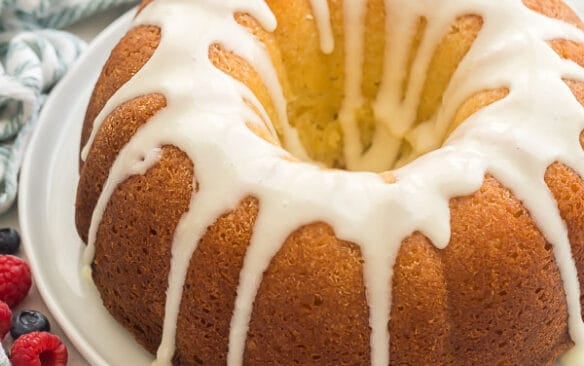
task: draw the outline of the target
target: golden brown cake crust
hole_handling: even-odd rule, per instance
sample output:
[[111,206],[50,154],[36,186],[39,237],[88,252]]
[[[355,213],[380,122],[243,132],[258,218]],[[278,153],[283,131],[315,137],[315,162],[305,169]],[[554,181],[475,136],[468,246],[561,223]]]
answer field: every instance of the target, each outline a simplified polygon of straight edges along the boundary
[[[546,242],[521,202],[491,176],[486,176],[482,187],[472,195],[450,200],[452,239],[447,249],[437,250],[425,237],[416,232],[402,243],[395,269],[390,329],[392,365],[549,365],[573,344],[568,336],[565,296],[551,246]],[[245,353],[246,365],[360,365],[369,364],[369,317],[363,282],[362,258],[357,245],[337,239],[329,224],[318,222],[300,228],[291,234],[265,274],[255,302]],[[176,225],[196,191],[196,168],[184,153],[172,146],[164,146],[162,159],[143,176],[133,176],[118,186],[110,200],[97,233],[94,279],[108,310],[151,352],[155,352],[160,340],[172,238]],[[223,214],[208,230],[191,260],[180,310],[175,365],[224,365],[229,327],[242,262],[260,205],[256,198],[246,197],[233,211]],[[97,135],[87,161],[82,166],[77,198],[76,223],[81,237],[86,240],[92,211],[113,162],[119,151],[141,125],[167,104],[163,95],[141,96],[118,107],[105,121]],[[136,27],[118,44],[101,74],[87,111],[82,140],[87,141],[93,120],[110,96],[149,60],[161,37],[157,27]],[[549,166],[545,178],[566,223],[580,279],[584,272],[584,181],[560,162]],[[564,19],[581,26],[576,16],[560,1],[524,0],[529,7],[551,17]],[[559,54],[584,65],[584,47],[558,39],[550,44]],[[567,80],[576,97],[584,104],[584,85]]]
[[140,26],[130,30],[126,35],[116,46],[112,51],[110,56],[105,64],[92,94],[91,99],[85,116],[84,127],[82,131],[81,146],[85,144],[91,132],[91,127],[95,119],[109,98],[126,82],[141,69],[141,68],[150,58],[154,51],[158,46],[160,38],[160,32],[159,28],[150,26]]

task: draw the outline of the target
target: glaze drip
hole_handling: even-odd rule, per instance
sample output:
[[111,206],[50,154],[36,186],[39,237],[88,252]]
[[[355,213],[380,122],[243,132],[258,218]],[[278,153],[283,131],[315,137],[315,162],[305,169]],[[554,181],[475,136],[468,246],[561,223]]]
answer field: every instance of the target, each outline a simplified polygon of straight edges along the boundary
[[[552,247],[564,285],[568,306],[570,335],[577,347],[584,346],[584,325],[581,315],[579,283],[567,232],[554,199],[543,179],[547,166],[559,160],[584,177],[584,162],[578,136],[584,128],[584,110],[562,79],[584,80],[584,70],[570,61],[563,60],[546,44],[549,40],[562,38],[584,43],[584,34],[573,26],[543,16],[526,8],[520,1],[493,2],[489,0],[443,1],[437,10],[432,1],[386,0],[386,27],[390,40],[386,46],[383,82],[374,108],[378,123],[372,147],[363,153],[353,111],[362,104],[361,85],[363,62],[365,1],[344,2],[346,66],[345,99],[340,113],[345,139],[345,155],[351,169],[385,170],[396,157],[376,153],[381,146],[402,137],[413,123],[412,110],[419,102],[423,79],[438,42],[458,16],[477,13],[484,19],[483,29],[451,80],[444,96],[444,104],[434,119],[417,126],[410,137],[413,147],[423,153],[439,147],[427,145],[426,134],[446,135],[447,126],[461,102],[481,89],[508,88],[509,95],[474,114],[446,140],[443,146],[394,171],[398,183],[388,184],[375,173],[324,170],[310,163],[292,163],[285,159],[290,153],[259,138],[247,128],[246,122],[262,125],[268,120],[266,111],[249,88],[216,68],[207,57],[209,47],[217,42],[256,66],[269,91],[285,129],[285,145],[299,155],[303,150],[293,129],[286,122],[286,102],[268,55],[251,33],[233,19],[236,12],[248,12],[270,31],[276,28],[276,19],[264,1],[170,0],[153,2],[138,15],[133,25],[156,25],[162,29],[160,46],[147,64],[110,99],[94,123],[93,132],[81,155],[85,159],[100,125],[116,106],[137,96],[152,93],[163,93],[168,105],[139,130],[115,160],[92,217],[84,263],[88,269],[93,260],[96,235],[107,203],[118,185],[133,174],[143,174],[160,159],[160,146],[173,145],[185,152],[194,163],[198,192],[192,195],[189,210],[182,217],[174,234],[162,340],[155,365],[170,365],[175,347],[175,334],[183,286],[192,254],[209,226],[222,214],[235,208],[245,196],[257,197],[260,208],[241,274],[229,337],[228,366],[243,365],[246,338],[253,305],[264,272],[289,235],[301,226],[321,220],[330,224],[338,238],[358,244],[362,253],[371,331],[371,364],[377,366],[387,366],[390,362],[388,329],[393,268],[402,240],[418,230],[438,248],[446,248],[450,239],[450,198],[472,194],[481,187],[485,174],[492,174],[521,200]],[[427,34],[420,46],[403,100],[396,89],[405,78],[404,66],[411,43],[402,34],[409,34],[420,17],[427,18]],[[326,1],[311,1],[320,31],[323,51],[332,50]],[[185,46],[183,34],[198,34],[198,38]],[[393,217],[394,226],[387,226],[386,217]],[[372,230],[361,230],[365,221]],[[532,63],[523,62],[527,53]]]
[[330,12],[327,0],[310,0],[314,15],[316,19],[320,40],[320,45],[321,49],[324,54],[329,54],[333,52],[335,46],[335,42],[330,19]]

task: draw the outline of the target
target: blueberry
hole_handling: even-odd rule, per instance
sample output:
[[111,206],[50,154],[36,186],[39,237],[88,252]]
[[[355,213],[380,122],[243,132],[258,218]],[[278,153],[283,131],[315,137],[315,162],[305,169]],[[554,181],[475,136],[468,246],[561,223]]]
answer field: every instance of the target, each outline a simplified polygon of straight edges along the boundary
[[17,230],[13,228],[2,228],[0,231],[0,254],[15,254],[19,250],[21,239],[19,234]]
[[37,311],[29,310],[25,310],[23,311],[19,311],[13,314],[12,318],[12,322],[10,332],[13,339],[15,340],[22,335],[35,331],[50,331],[50,324],[46,316],[41,313]]

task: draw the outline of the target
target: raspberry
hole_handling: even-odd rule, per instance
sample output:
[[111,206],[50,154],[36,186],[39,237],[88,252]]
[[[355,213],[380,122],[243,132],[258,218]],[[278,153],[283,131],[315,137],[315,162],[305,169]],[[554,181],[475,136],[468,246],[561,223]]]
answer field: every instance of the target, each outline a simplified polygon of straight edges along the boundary
[[21,336],[16,340],[12,346],[10,359],[13,366],[66,366],[68,357],[67,348],[57,336],[47,332],[33,332]]
[[8,305],[0,300],[0,341],[2,340],[10,329],[11,327],[11,318],[12,314],[10,309]]
[[4,301],[8,306],[12,308],[22,301],[27,294],[31,286],[31,273],[28,264],[19,258],[11,255],[0,255],[0,301]]

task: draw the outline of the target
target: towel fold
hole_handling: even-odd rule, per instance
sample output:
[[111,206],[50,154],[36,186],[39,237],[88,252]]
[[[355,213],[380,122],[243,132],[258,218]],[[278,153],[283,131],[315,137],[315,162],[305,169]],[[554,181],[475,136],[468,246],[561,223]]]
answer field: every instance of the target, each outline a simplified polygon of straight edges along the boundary
[[54,86],[69,69],[84,49],[85,43],[75,36],[63,31],[54,29],[65,27],[97,12],[116,6],[138,2],[134,0],[0,0],[0,214],[9,209],[16,197],[18,184],[17,179],[26,146],[46,97]]

